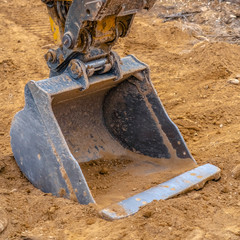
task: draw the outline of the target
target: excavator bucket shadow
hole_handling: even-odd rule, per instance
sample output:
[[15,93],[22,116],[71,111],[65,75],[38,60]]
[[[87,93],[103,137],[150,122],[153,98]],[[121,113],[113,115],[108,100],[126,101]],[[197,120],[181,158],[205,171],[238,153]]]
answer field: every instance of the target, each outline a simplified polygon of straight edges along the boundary
[[131,55],[122,59],[121,69],[122,77],[118,80],[113,71],[100,75],[94,75],[89,78],[89,88],[84,88],[84,77],[77,80],[73,79],[66,70],[62,75],[39,81],[30,81],[25,87],[25,108],[16,115],[12,123],[11,132],[11,145],[17,163],[24,174],[34,186],[45,192],[75,200],[82,204],[97,203],[101,206],[101,214],[105,217],[111,219],[118,219],[136,213],[140,207],[154,200],[165,199],[190,189],[197,188],[209,180],[219,178],[219,168],[209,164],[199,167],[189,152],[179,131],[173,122],[168,117],[150,81],[148,67]]

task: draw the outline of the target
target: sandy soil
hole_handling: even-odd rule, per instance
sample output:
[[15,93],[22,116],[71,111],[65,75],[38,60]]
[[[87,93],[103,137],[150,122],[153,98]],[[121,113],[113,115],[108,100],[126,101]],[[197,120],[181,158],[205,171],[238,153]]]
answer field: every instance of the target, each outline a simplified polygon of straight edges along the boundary
[[[222,171],[222,178],[216,182],[209,182],[201,191],[193,191],[170,200],[154,202],[143,208],[135,215],[126,219],[111,222],[101,219],[95,205],[83,206],[75,202],[46,194],[34,188],[22,174],[16,164],[11,150],[9,132],[12,118],[24,105],[24,86],[30,79],[39,80],[48,77],[48,71],[43,56],[52,40],[46,11],[40,0],[32,0],[31,4],[26,0],[5,0],[0,2],[0,145],[0,226],[0,239],[28,239],[37,240],[54,239],[58,240],[81,239],[131,239],[135,240],[168,239],[187,239],[191,240],[210,239],[240,239],[240,166],[240,113],[239,109],[240,97],[240,85],[235,85],[228,82],[230,78],[240,77],[240,50],[239,41],[235,34],[240,32],[237,24],[239,20],[239,5],[223,2],[220,7],[213,1],[211,6],[202,3],[201,7],[208,6],[199,14],[191,18],[165,22],[157,17],[161,9],[164,14],[171,14],[177,9],[157,5],[150,13],[138,15],[129,36],[120,41],[116,49],[122,56],[132,53],[150,66],[152,80],[161,99],[169,115],[178,126],[191,152],[199,164],[211,163],[220,167]],[[217,32],[213,20],[218,18],[222,13],[230,22],[224,20]],[[181,5],[182,9],[195,9],[198,5]]]

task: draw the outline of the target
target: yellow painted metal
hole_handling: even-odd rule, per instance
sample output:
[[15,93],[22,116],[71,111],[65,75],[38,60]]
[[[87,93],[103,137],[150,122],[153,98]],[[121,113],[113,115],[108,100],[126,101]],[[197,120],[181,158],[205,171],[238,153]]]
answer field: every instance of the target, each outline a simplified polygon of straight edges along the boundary
[[[109,42],[114,40],[116,36],[116,16],[108,16],[97,22],[94,24],[96,24],[94,29],[92,33],[93,41],[94,43],[98,43]],[[57,17],[49,11],[49,16],[51,29],[53,34],[54,43],[57,45],[61,45],[62,35],[64,31],[64,24],[61,24]],[[74,0],[68,0],[67,1],[71,2]],[[60,1],[62,0],[58,0],[56,1]]]
[[[58,21],[57,16],[56,18],[55,14],[51,14],[51,10],[49,13],[49,17],[50,21],[51,30],[53,34],[54,43],[57,45],[60,45],[61,43],[62,35],[64,31],[64,26],[60,26],[63,25],[55,21]],[[73,2],[73,0],[55,0],[53,1],[60,2]]]
[[108,16],[104,18],[100,21],[97,21],[97,26],[96,24],[95,32],[93,36],[94,42],[105,42],[113,40],[115,37],[115,33],[116,33],[115,29],[116,25],[116,16]]
[[58,45],[61,44],[61,36],[60,32],[59,25],[55,23],[51,16],[49,17],[50,21],[50,24],[53,35],[54,41],[54,43]]

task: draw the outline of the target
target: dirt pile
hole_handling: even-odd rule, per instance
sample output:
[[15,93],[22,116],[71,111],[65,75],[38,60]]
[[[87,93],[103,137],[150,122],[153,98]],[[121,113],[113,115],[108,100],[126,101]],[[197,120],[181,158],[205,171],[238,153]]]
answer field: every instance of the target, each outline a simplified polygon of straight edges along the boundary
[[[210,163],[217,165],[222,169],[222,178],[217,182],[210,182],[201,191],[194,191],[170,200],[155,202],[145,207],[135,215],[126,219],[110,222],[100,219],[95,205],[83,206],[69,200],[57,198],[36,189],[25,179],[16,164],[11,151],[9,132],[12,118],[24,105],[24,86],[31,79],[38,80],[48,77],[48,70],[43,58],[46,46],[52,43],[47,14],[41,1],[35,0],[31,2],[24,0],[6,0],[0,2],[0,103],[0,229],[4,228],[0,235],[0,239],[54,239],[58,240],[81,239],[140,239],[144,240],[159,239],[226,239],[237,240],[240,236],[240,186],[239,182],[240,146],[240,113],[239,109],[240,97],[239,93],[240,85],[235,85],[228,82],[229,78],[236,78],[240,73],[240,46],[225,38],[220,42],[216,42],[217,38],[213,41],[207,35],[199,34],[210,39],[202,38],[183,21],[169,21],[164,23],[156,14],[161,2],[147,15],[138,15],[130,35],[125,39],[120,41],[116,49],[122,56],[132,53],[150,66],[152,80],[161,99],[172,120],[177,124],[185,139],[191,152],[199,164]],[[206,15],[201,15],[205,20],[200,24],[193,21],[195,29],[204,29],[208,27],[213,32],[214,27],[210,24],[211,18]],[[102,169],[96,166],[96,172],[104,175],[110,169]],[[192,1],[192,6],[189,2],[182,10],[192,8],[199,1]],[[235,8],[231,3],[222,2],[220,6],[227,6]]]

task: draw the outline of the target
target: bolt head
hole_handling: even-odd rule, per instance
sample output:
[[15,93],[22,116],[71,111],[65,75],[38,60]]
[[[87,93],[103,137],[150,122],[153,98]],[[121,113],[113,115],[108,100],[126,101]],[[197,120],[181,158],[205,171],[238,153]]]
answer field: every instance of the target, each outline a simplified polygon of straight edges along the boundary
[[52,50],[54,49],[49,49],[47,53],[46,53],[44,57],[45,57],[45,60],[49,63],[54,63],[56,60],[57,56],[56,51]]
[[53,56],[51,52],[47,52],[44,57],[45,57],[45,59],[47,62],[51,62],[53,58]]
[[65,33],[67,34],[64,34],[62,41],[62,43],[64,46],[65,47],[68,49],[71,49],[73,46],[73,40],[70,34],[69,33]]
[[76,59],[72,59],[74,60],[71,60],[68,67],[68,71],[71,77],[75,79],[77,79],[81,77],[83,73],[83,72],[80,61]]

